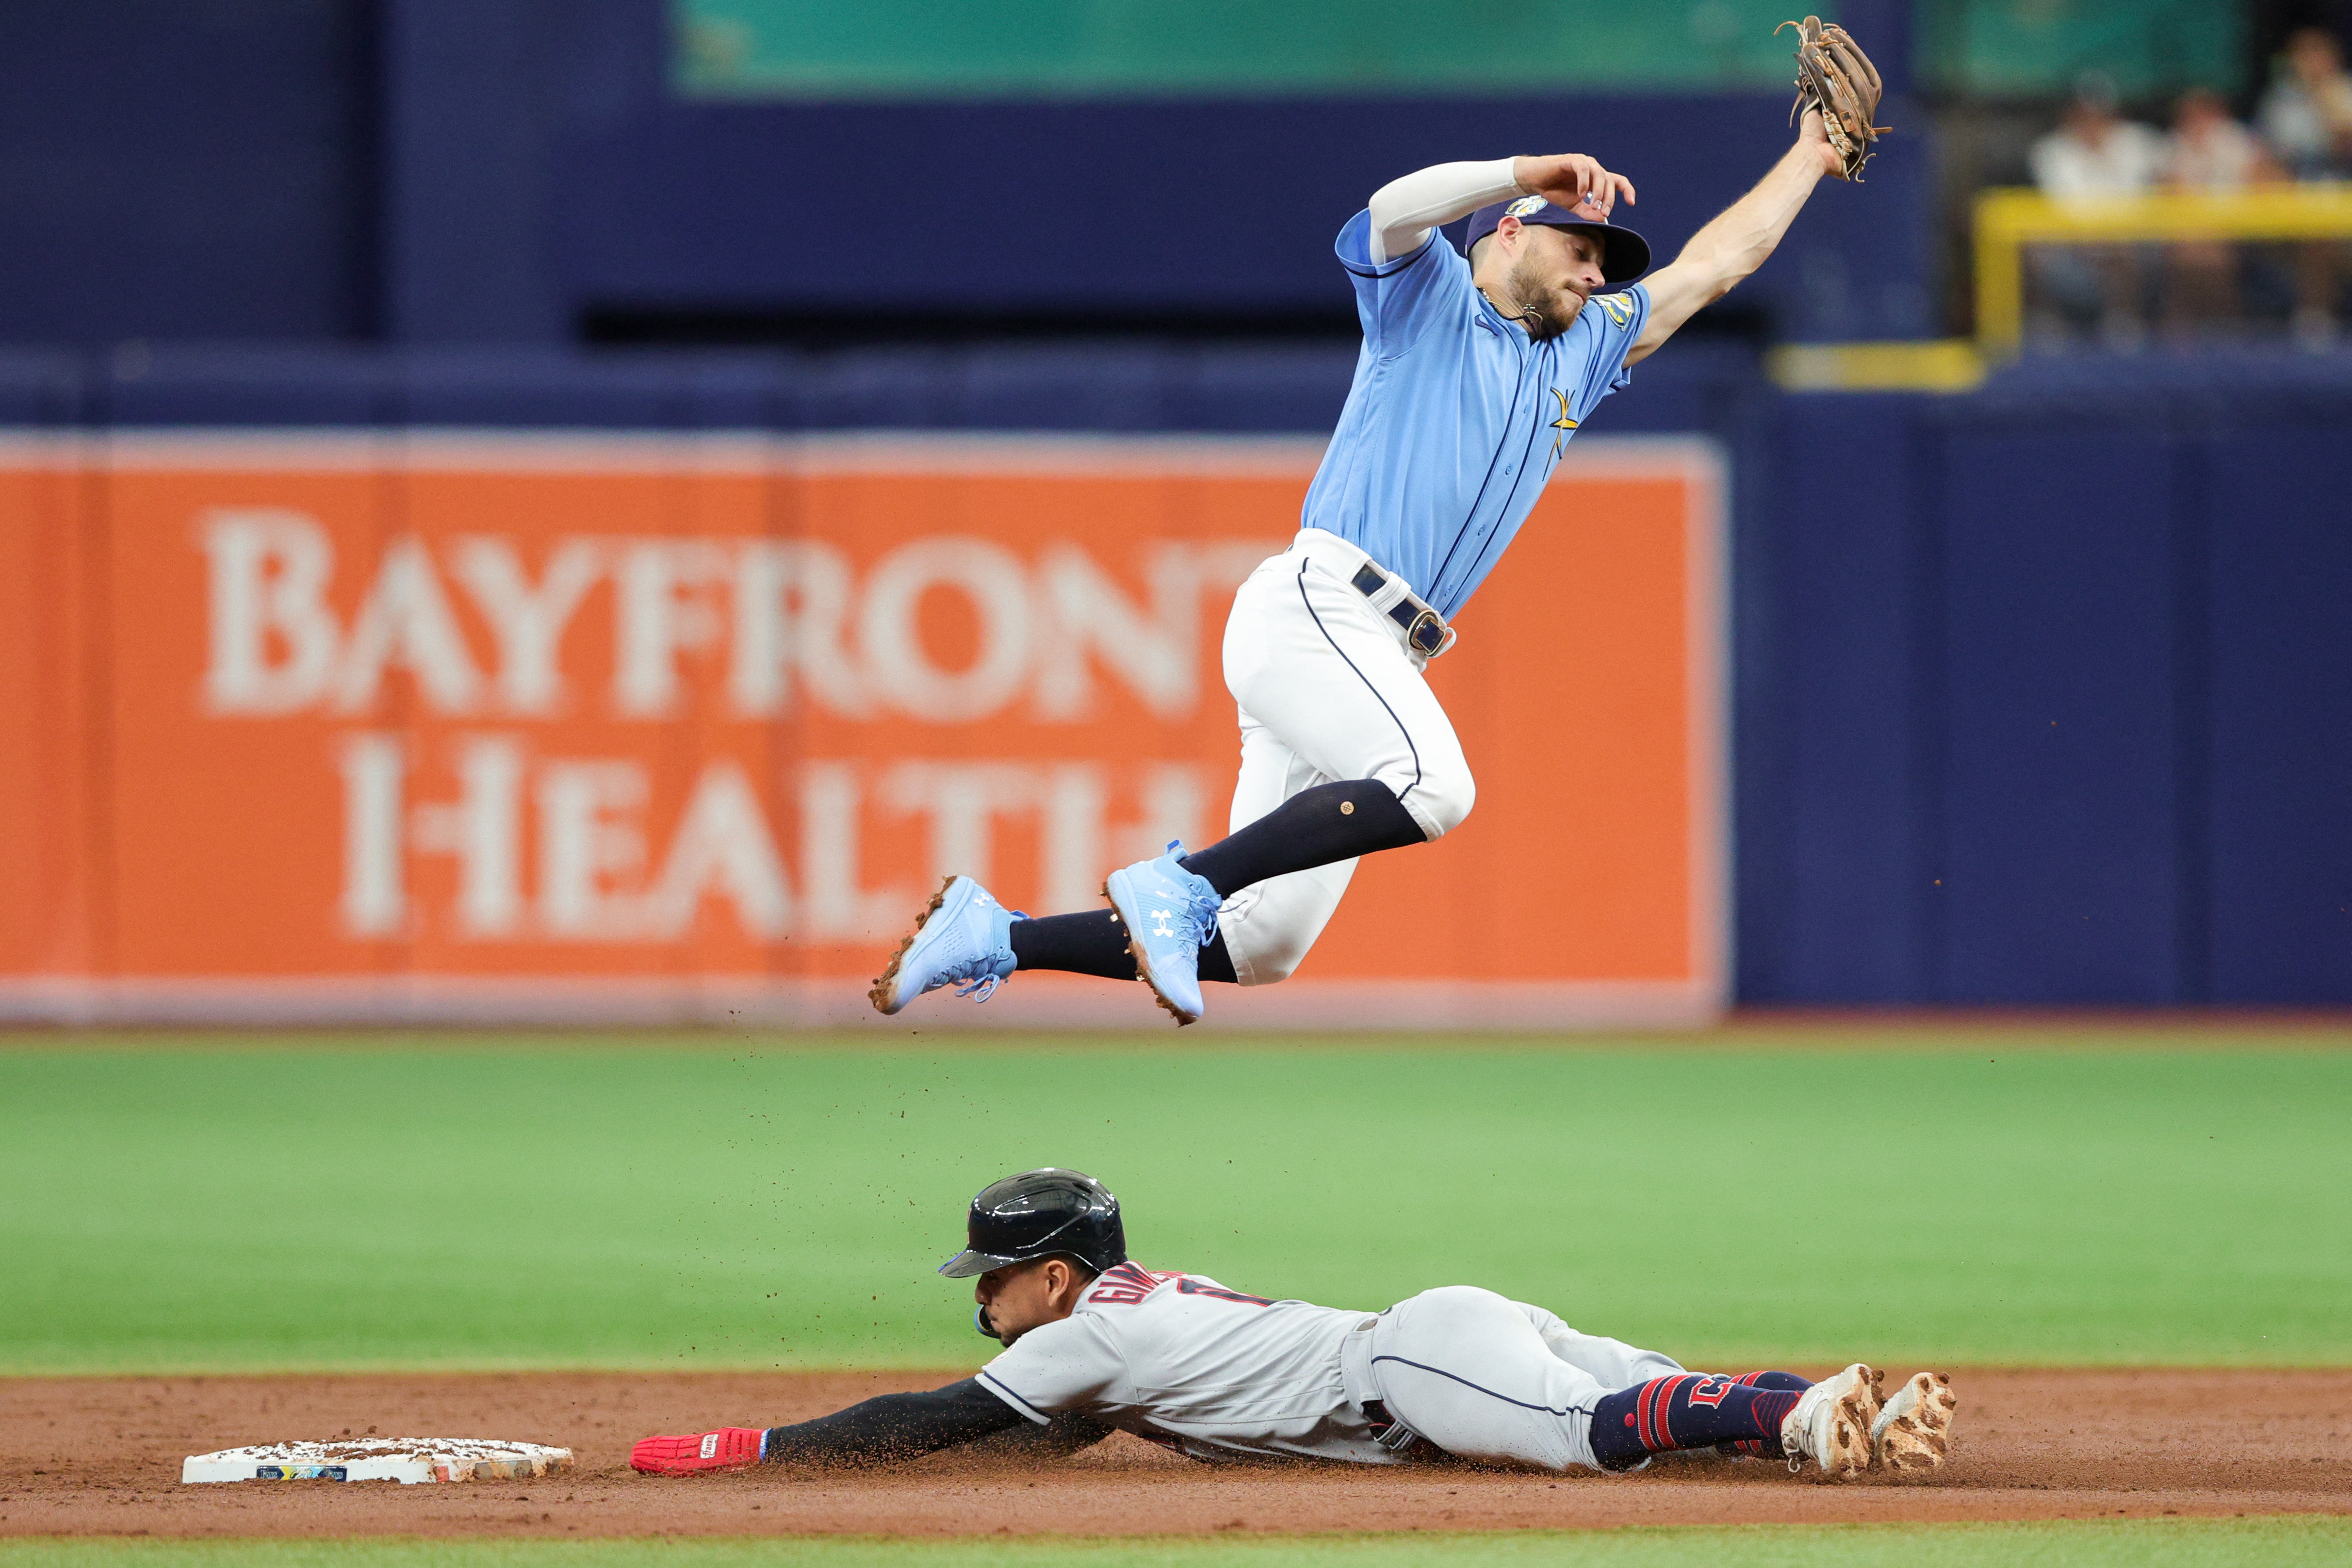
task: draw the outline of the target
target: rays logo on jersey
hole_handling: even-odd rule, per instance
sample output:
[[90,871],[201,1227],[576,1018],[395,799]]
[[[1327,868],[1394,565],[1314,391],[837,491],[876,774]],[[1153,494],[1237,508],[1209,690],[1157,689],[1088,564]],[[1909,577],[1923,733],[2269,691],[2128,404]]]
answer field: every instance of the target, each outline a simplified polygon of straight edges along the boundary
[[1564,444],[1572,433],[1579,428],[1579,422],[1571,416],[1570,398],[1566,393],[1557,388],[1551,388],[1551,395],[1558,400],[1559,409],[1558,417],[1547,426],[1561,433],[1555,437],[1551,450],[1551,456],[1555,460],[1559,457]]
[[1589,302],[1601,307],[1615,325],[1622,328],[1629,326],[1633,314],[1633,301],[1619,294],[1593,295]]

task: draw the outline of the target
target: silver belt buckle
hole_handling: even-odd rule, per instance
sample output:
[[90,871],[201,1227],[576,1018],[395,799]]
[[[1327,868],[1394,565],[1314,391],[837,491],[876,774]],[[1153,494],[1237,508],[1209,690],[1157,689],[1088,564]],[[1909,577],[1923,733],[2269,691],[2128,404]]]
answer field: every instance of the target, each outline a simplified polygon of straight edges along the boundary
[[[1452,647],[1456,635],[1435,612],[1407,592],[1383,612],[1404,629],[1407,646],[1426,658],[1435,658]],[[1351,586],[1376,603],[1382,592],[1392,584],[1402,590],[1403,583],[1368,559],[1362,562],[1349,580]],[[1417,605],[1419,609],[1408,618],[1403,612]]]
[[1444,654],[1454,646],[1457,633],[1433,610],[1423,607],[1406,628],[1407,645],[1427,658],[1433,659]]
[[1435,658],[1450,644],[1450,630],[1433,610],[1423,608],[1407,627],[1407,639],[1410,646],[1427,658]]

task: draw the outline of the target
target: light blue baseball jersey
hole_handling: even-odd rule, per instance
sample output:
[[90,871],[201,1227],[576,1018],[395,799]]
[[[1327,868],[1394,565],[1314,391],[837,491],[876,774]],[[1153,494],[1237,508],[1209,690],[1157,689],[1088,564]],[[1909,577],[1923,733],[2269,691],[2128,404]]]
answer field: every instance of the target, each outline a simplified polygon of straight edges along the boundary
[[1483,582],[1528,516],[1569,441],[1601,400],[1631,380],[1622,361],[1646,322],[1651,300],[1642,286],[1591,298],[1565,333],[1540,343],[1487,302],[1474,285],[1468,262],[1438,232],[1409,256],[1375,265],[1370,258],[1370,216],[1360,211],[1341,231],[1335,247],[1353,283],[1365,337],[1347,404],[1306,500],[1301,523],[1347,538],[1406,582],[1440,615],[1451,619]]

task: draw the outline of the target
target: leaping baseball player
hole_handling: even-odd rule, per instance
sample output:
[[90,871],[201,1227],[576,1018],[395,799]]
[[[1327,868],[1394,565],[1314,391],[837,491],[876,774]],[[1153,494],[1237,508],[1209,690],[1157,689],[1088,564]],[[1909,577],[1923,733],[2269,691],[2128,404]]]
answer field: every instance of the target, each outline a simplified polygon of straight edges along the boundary
[[[1461,743],[1423,671],[1454,643],[1454,622],[1523,524],[1570,442],[1635,364],[1766,261],[1823,175],[1855,176],[1869,155],[1878,78],[1843,31],[1809,17],[1801,28],[1800,135],[1754,189],[1698,231],[1673,262],[1649,276],[1649,245],[1611,217],[1619,200],[1636,201],[1633,182],[1578,153],[1436,165],[1389,183],[1340,230],[1335,248],[1355,290],[1364,341],[1345,409],[1304,502],[1301,532],[1238,589],[1223,640],[1223,673],[1238,707],[1243,752],[1225,839],[1187,854],[1180,844],[1108,877],[1108,910],[1032,919],[1009,910],[970,877],[950,878],[870,991],[886,1016],[949,984],[983,1001],[1017,971],[1046,969],[1146,982],[1181,1026],[1203,1016],[1202,982],[1269,984],[1291,974],[1328,924],[1362,855],[1436,840],[1465,820],[1475,792]],[[1465,258],[1437,236],[1437,226],[1467,216]]]
[[975,1326],[1004,1347],[976,1375],[932,1391],[885,1395],[803,1424],[648,1437],[635,1444],[630,1463],[642,1473],[682,1475],[786,1463],[860,1464],[899,1460],[1015,1430],[1038,1455],[1066,1455],[1121,1429],[1202,1461],[1279,1457],[1384,1465],[1444,1458],[1548,1471],[1640,1469],[1658,1452],[1693,1449],[1785,1460],[1790,1471],[1833,1480],[1925,1473],[1945,1462],[1957,1398],[1944,1374],[1918,1373],[1881,1403],[1877,1373],[1857,1362],[1818,1384],[1789,1373],[1695,1373],[1661,1353],[1573,1330],[1550,1311],[1467,1285],[1432,1289],[1375,1314],[1255,1296],[1196,1274],[1148,1269],[1128,1258],[1118,1203],[1098,1182],[1076,1171],[1044,1168],[986,1186],[970,1208],[966,1247],[940,1268],[950,1278],[977,1277]]

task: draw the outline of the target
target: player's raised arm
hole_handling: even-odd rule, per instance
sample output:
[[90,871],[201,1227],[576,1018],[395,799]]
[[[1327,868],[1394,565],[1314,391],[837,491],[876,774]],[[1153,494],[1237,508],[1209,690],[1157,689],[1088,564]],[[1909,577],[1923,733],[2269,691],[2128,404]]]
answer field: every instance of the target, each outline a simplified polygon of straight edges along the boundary
[[1569,153],[1435,164],[1391,181],[1370,197],[1370,259],[1376,266],[1411,254],[1427,241],[1433,227],[1465,216],[1481,207],[1520,195],[1541,195],[1566,209],[1591,196],[1605,216],[1621,195],[1629,201],[1636,200],[1632,181],[1607,170],[1588,155]]
[[1629,365],[1649,355],[1699,310],[1757,270],[1778,246],[1821,178],[1839,173],[1842,159],[1827,139],[1819,112],[1806,111],[1798,141],[1753,189],[1696,233],[1671,264],[1651,274],[1642,284],[1651,298],[1651,310],[1644,329],[1625,358]]

